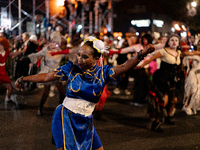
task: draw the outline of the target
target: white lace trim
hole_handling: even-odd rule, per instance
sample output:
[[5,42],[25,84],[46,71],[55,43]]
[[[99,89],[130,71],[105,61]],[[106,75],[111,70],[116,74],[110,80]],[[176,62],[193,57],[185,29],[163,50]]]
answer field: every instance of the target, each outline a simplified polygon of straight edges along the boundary
[[5,66],[5,63],[0,63],[0,66]]
[[63,102],[63,106],[64,106],[71,111],[75,113],[76,113],[86,116],[90,116],[94,110],[96,103],[85,101],[87,100],[73,98],[65,97],[65,98]]

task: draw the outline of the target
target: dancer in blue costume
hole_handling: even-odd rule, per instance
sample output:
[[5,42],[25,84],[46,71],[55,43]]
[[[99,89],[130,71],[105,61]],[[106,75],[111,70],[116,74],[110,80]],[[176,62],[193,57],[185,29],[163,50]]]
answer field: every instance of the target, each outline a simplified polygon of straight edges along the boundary
[[103,146],[95,129],[93,123],[93,118],[92,113],[100,97],[105,85],[109,82],[116,81],[118,80],[120,75],[136,66],[148,53],[154,51],[154,47],[151,45],[149,45],[138,53],[136,57],[132,58],[123,64],[115,67],[106,65],[100,67],[96,65],[96,61],[100,58],[101,54],[106,51],[103,42],[91,36],[90,36],[83,41],[81,46],[77,55],[77,64],[74,64],[70,61],[66,64],[58,68],[53,72],[34,75],[31,76],[21,77],[15,82],[15,86],[20,89],[23,87],[24,82],[47,82],[56,80],[67,81],[66,96],[62,104],[57,107],[55,111],[53,116],[52,125],[53,143],[55,143],[57,150],[103,150]]

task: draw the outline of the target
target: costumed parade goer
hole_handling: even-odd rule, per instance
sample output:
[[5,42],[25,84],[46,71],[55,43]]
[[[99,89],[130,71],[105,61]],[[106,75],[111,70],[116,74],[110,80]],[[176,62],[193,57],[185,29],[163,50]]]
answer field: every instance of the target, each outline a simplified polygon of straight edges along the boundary
[[115,67],[107,65],[101,66],[102,67],[97,66],[96,62],[105,51],[105,47],[103,42],[91,36],[90,36],[84,40],[81,46],[77,55],[77,64],[73,64],[70,60],[66,64],[58,68],[54,71],[49,73],[44,73],[20,78],[15,82],[15,86],[20,89],[23,86],[24,82],[46,82],[53,81],[57,80],[66,81],[66,96],[62,104],[57,107],[54,113],[52,123],[52,127],[53,143],[55,143],[57,150],[70,149],[77,150],[81,149],[90,150],[92,149],[97,150],[103,150],[102,144],[93,124],[93,116],[92,114],[105,86],[110,82],[119,80],[119,76],[123,73],[135,67],[146,55],[154,50],[153,45],[149,45],[139,52],[136,57],[130,59],[123,64]]
[[[107,85],[105,86],[100,98],[99,97],[99,102],[97,103],[93,114],[95,119],[97,120],[106,120],[104,119],[103,119],[102,112],[102,110],[105,104],[106,100],[110,95],[111,97],[111,92],[107,89]],[[51,52],[51,54],[52,56],[60,54],[69,54],[69,53],[73,51],[74,52],[78,52],[77,49],[78,48],[80,48],[76,46],[71,49],[66,49],[61,51],[54,52]],[[117,50],[109,50],[108,54],[107,52],[106,55],[111,56],[109,55],[119,54],[121,50],[121,49]],[[100,58],[98,61],[97,59],[97,66],[101,66],[104,61],[104,57],[103,57],[101,62]],[[70,54],[69,57],[71,57]],[[70,52],[68,51],[70,50]],[[73,62],[75,62],[74,60]],[[74,44],[73,45],[74,47]]]
[[[51,72],[55,70],[55,68],[59,67],[60,62],[63,57],[65,57],[64,55],[60,55],[52,56],[51,53],[54,52],[61,52],[62,38],[58,32],[52,32],[50,36],[50,43],[46,46],[40,51],[36,53],[31,53],[33,54],[28,55],[29,58],[33,64],[37,62],[38,58],[41,58],[41,56],[44,60],[43,65],[41,65],[41,69],[39,73],[47,73]],[[40,115],[42,115],[43,114],[42,109],[43,111],[43,107],[49,95],[51,86],[56,86],[58,90],[60,95],[59,99],[59,103],[62,103],[65,96],[64,88],[63,87],[62,83],[58,81],[53,81],[55,82],[49,82],[44,84],[44,92],[40,101],[40,103],[37,114]]]
[[[149,65],[146,65],[145,67],[135,70],[132,71],[133,79],[134,77],[134,87],[136,87],[133,91],[133,95],[134,95],[132,100],[130,104],[132,106],[139,106],[139,107],[143,106],[143,103],[145,103],[147,95],[148,95],[149,81],[148,77]],[[139,41],[138,43],[121,49],[121,54],[133,53],[137,53],[138,52],[149,44],[152,44],[152,40],[153,40],[151,35],[146,33],[141,38],[141,44]],[[138,65],[139,65],[143,62],[141,61]]]
[[9,103],[13,103],[13,101],[11,99],[11,95],[13,88],[12,84],[11,83],[10,79],[6,72],[6,61],[8,57],[12,57],[12,58],[23,53],[23,51],[19,52],[11,52],[9,51],[10,47],[10,43],[9,42],[6,38],[2,37],[0,37],[0,84],[3,84],[6,88],[7,89],[6,92],[6,102]]
[[161,59],[160,69],[156,70],[156,71],[153,75],[153,79],[152,81],[150,93],[154,98],[155,103],[151,101],[151,103],[154,103],[154,107],[153,112],[149,111],[150,117],[154,116],[153,117],[154,120],[153,120],[151,128],[152,131],[162,132],[163,130],[160,126],[163,121],[167,124],[172,125],[176,124],[172,120],[171,122],[171,118],[174,114],[176,109],[175,110],[175,105],[177,102],[177,93],[175,92],[177,83],[180,79],[181,56],[182,57],[189,55],[199,55],[200,53],[200,52],[196,51],[188,52],[190,51],[181,52],[181,48],[180,39],[178,35],[172,35],[170,36],[169,36],[165,46],[165,48],[155,51],[154,55],[148,59],[141,65],[136,67],[137,68],[134,69],[143,67],[147,64],[156,59],[159,58]]
[[[197,55],[193,56],[187,56],[183,58],[183,65],[186,66],[187,66],[187,75],[185,79],[184,92],[183,106],[182,110],[186,112],[187,115],[190,115],[197,114],[197,110],[199,110],[200,106],[200,56],[196,56]],[[192,67],[190,70],[190,62],[192,59]]]

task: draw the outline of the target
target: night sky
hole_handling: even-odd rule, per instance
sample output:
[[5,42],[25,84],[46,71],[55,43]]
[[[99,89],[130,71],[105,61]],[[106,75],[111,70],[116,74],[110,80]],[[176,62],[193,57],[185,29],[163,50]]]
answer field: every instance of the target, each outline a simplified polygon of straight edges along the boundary
[[[160,14],[164,14],[171,17],[173,20],[184,21],[182,22],[186,21],[187,11],[186,5],[188,0],[183,0],[185,1],[179,0],[122,0],[121,2],[115,3],[114,4],[114,17],[115,15],[114,22],[114,29],[115,31],[122,30],[122,32],[128,32],[130,27],[131,27],[130,21],[134,19],[136,19],[146,16],[144,15],[145,13],[147,17],[144,19],[149,19],[147,18],[151,13]],[[137,14],[135,13],[137,9],[141,13]],[[141,7],[144,6],[146,7]]]
[[[156,14],[164,14],[169,16],[174,20],[186,22],[188,18],[187,17],[187,11],[186,4],[191,0],[123,0],[119,1],[117,2],[113,1],[113,18],[114,30],[119,31],[117,30],[122,30],[126,33],[130,27],[130,20],[133,20],[135,16],[140,17],[140,14],[146,13],[147,15],[152,13],[152,12]],[[28,13],[32,13],[32,0],[21,0],[22,5],[22,9],[24,10]],[[198,13],[195,17],[190,17],[189,20],[192,26],[196,28],[200,28],[200,21]],[[19,18],[18,17],[18,9],[12,5],[12,14],[15,19]],[[8,0],[0,0],[0,7],[4,7],[8,5]],[[45,0],[36,0],[36,7],[40,5]],[[45,9],[44,5],[35,13],[44,11]],[[135,15],[136,10],[138,10],[142,13]],[[18,4],[18,0],[16,0],[14,2],[17,6]],[[197,14],[200,9],[198,4],[197,12]],[[22,18],[26,17],[22,13]],[[146,7],[141,7],[144,6]]]

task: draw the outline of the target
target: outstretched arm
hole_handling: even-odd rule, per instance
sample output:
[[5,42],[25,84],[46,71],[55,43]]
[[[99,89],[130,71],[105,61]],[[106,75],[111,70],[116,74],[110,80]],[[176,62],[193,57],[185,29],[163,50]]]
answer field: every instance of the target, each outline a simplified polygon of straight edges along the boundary
[[121,49],[117,50],[109,50],[109,53],[107,54],[108,56],[116,54],[120,54],[121,50]]
[[23,53],[23,51],[18,51],[16,52],[11,52],[9,55],[9,57],[15,57]]
[[117,77],[121,75],[123,73],[129,70],[134,68],[143,58],[145,56],[149,53],[153,52],[154,50],[154,46],[151,44],[150,44],[146,46],[143,50],[136,54],[138,55],[135,57],[133,57],[125,62],[124,64],[116,66],[117,67],[114,67],[115,74],[112,77],[116,78]]
[[55,52],[51,52],[51,54],[52,56],[60,54],[69,54],[70,52],[70,50],[68,49],[63,49],[65,50]]
[[187,56],[200,55],[200,51],[186,51],[181,53],[183,54],[181,55]]
[[51,54],[52,56],[60,54],[66,54],[64,55],[69,54],[74,54],[78,52],[78,49],[77,48],[73,48],[71,49],[65,49],[61,51],[53,52],[51,52]]
[[21,77],[18,79],[17,80],[15,83],[15,86],[20,89],[23,87],[24,82],[29,82],[42,83],[52,81],[57,80],[60,78],[55,76],[54,77],[55,72],[52,72],[48,73],[43,73],[29,76],[23,77]]
[[138,68],[142,68],[146,65],[150,63],[152,61],[158,58],[161,58],[162,56],[160,52],[159,51],[157,52],[151,57],[145,61],[143,63],[140,67],[139,65]]

